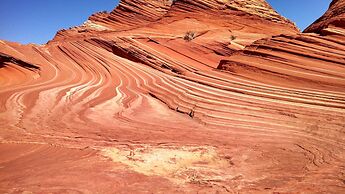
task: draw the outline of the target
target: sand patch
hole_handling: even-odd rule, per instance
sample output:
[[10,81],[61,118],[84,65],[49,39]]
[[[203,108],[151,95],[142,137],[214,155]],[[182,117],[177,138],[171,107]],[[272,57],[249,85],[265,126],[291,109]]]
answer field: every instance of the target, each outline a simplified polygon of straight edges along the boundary
[[114,162],[118,162],[127,165],[132,170],[150,176],[156,175],[171,179],[178,182],[201,183],[211,181],[219,181],[225,178],[223,169],[227,168],[232,165],[227,159],[219,157],[215,149],[211,147],[156,147],[144,146],[136,149],[129,149],[107,148],[102,151],[102,154],[107,157],[112,159]]

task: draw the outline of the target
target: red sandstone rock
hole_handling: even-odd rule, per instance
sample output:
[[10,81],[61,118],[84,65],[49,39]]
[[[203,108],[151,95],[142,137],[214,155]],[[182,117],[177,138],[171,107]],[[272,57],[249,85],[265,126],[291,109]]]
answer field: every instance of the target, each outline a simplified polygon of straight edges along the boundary
[[329,8],[325,14],[305,30],[305,32],[314,32],[324,34],[339,34],[343,36],[345,35],[345,1],[343,0],[333,0]]
[[99,13],[92,15],[84,25],[58,32],[55,38],[46,45],[22,45],[0,40],[0,185],[0,192],[81,193],[272,193],[344,193],[345,132],[345,53],[343,27],[330,21],[340,21],[336,15],[342,7],[344,1],[334,1],[327,13],[306,31],[314,33],[300,33],[292,23],[278,14],[264,0],[190,0],[164,1],[123,0],[112,13]]

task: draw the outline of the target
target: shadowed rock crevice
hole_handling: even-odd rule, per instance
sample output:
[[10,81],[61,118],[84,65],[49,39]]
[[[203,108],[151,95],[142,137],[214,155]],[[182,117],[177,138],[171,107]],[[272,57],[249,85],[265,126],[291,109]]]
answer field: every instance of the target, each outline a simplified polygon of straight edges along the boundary
[[3,67],[7,66],[10,63],[17,65],[23,68],[27,69],[31,71],[36,71],[40,70],[40,67],[37,66],[15,58],[2,53],[0,53],[0,68]]

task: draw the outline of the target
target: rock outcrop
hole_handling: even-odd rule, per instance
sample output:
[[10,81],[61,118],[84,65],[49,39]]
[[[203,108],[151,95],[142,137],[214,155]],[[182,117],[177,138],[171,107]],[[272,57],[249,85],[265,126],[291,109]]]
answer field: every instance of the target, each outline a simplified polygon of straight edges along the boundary
[[279,15],[263,0],[188,0],[164,1],[124,0],[110,13],[103,12],[94,14],[82,25],[58,32],[55,38],[44,45],[23,45],[0,40],[0,174],[0,192],[81,193],[289,193],[345,193],[345,90],[345,51],[342,19],[344,0],[334,0],[328,12],[302,34],[293,23]]
[[[272,7],[263,0],[241,1],[243,0],[199,0],[195,1],[189,0],[176,0],[178,1],[166,0],[146,1],[140,0],[124,0],[110,13],[103,12],[92,15],[83,25],[66,30],[59,31],[53,41],[69,40],[77,38],[86,38],[101,33],[105,33],[111,31],[116,32],[138,28],[147,26],[151,30],[158,28],[156,33],[160,33],[165,32],[173,34],[190,31],[196,31],[203,33],[220,30],[230,32],[244,39],[242,42],[250,43],[257,39],[282,33],[296,33],[298,30],[293,23],[279,15]],[[235,33],[239,31],[247,33]]]
[[[320,18],[302,33],[293,35],[279,35],[271,38],[258,40],[249,46],[226,59],[220,62],[218,69],[227,70],[233,73],[263,82],[273,82],[280,86],[302,89],[307,86],[309,89],[342,91],[344,87],[345,48],[343,44],[345,40],[345,26],[342,22],[345,17],[344,6],[345,1],[341,0],[334,0],[331,4],[329,10]],[[255,58],[256,60],[249,60]]]
[[345,34],[345,1],[343,0],[333,0],[329,8],[325,14],[305,30],[305,32],[313,32],[326,35],[329,34],[339,34],[344,36]]
[[59,41],[59,40],[74,37],[85,37],[89,36],[97,31],[122,31],[137,27],[143,26],[156,21],[163,17],[168,11],[173,2],[170,0],[156,0],[152,1],[134,0],[122,0],[118,6],[110,13],[102,12],[91,15],[89,18],[83,25],[66,30],[60,30],[57,34],[54,40]]

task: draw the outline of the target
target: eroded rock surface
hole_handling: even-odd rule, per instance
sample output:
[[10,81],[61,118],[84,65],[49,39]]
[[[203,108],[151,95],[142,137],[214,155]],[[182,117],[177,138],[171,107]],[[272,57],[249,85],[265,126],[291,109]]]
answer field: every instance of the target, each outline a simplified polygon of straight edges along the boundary
[[21,193],[25,192],[56,193],[228,193],[345,193],[345,40],[342,22],[344,0],[334,0],[327,13],[302,33],[289,21],[278,14],[263,0],[160,0],[154,1],[124,0],[110,13],[98,13],[93,15],[83,25],[58,32],[55,38],[45,45],[23,45],[0,40],[0,188],[0,192]]
[[333,0],[329,8],[325,14],[305,30],[305,32],[312,32],[319,33],[327,35],[328,34],[339,34],[343,36],[345,35],[345,1],[341,0]]

